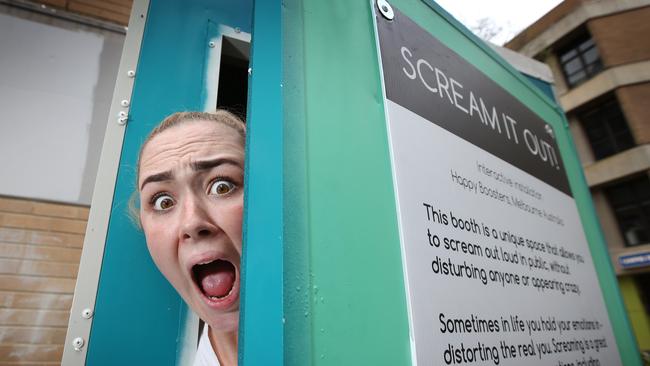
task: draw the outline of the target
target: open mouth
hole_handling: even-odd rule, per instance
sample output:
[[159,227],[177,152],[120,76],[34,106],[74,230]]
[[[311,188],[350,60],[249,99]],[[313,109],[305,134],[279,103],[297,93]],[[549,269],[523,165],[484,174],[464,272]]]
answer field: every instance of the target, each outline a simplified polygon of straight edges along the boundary
[[236,278],[236,268],[229,260],[218,259],[207,263],[196,264],[192,267],[192,271],[195,282],[200,290],[209,300],[218,302],[226,299],[232,293],[235,286]]

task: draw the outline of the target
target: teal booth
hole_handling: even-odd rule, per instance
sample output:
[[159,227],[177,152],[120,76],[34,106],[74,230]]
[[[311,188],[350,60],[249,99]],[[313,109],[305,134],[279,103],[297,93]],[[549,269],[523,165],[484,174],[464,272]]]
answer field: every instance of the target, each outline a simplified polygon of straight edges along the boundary
[[[608,346],[593,355],[609,352],[623,365],[641,364],[595,213],[563,112],[553,98],[550,84],[520,73],[431,0],[356,1],[313,1],[135,0],[107,128],[62,363],[69,365],[191,365],[200,322],[156,268],[148,254],[142,232],[129,216],[128,204],[135,191],[135,169],[139,147],[152,128],[166,116],[177,111],[227,108],[245,117],[247,128],[243,266],[239,337],[239,365],[376,365],[447,364],[497,364],[464,353],[457,359],[444,355],[445,346],[431,345],[436,357],[422,356],[426,339],[418,329],[418,282],[406,243],[408,208],[398,194],[401,172],[395,134],[387,120],[395,121],[392,77],[385,41],[406,39],[411,31],[399,29],[406,20],[423,35],[411,48],[413,70],[430,71],[414,57],[435,42],[443,57],[458,58],[457,64],[480,76],[471,81],[499,90],[509,102],[552,129],[559,161],[557,171],[580,218],[576,236],[587,240],[589,260],[584,264],[572,264],[569,272],[595,271],[593,282],[606,315],[599,320]],[[495,339],[502,365],[563,363],[588,357],[590,352],[562,352],[526,359],[521,353],[508,361]],[[453,297],[440,293],[441,304],[454,308]],[[474,305],[478,312],[492,301],[477,299]],[[441,157],[420,155],[418,162],[434,162]],[[439,78],[436,93],[436,100],[445,100]],[[437,328],[431,330],[431,340],[443,339]],[[431,275],[428,281],[444,282],[452,279]],[[557,297],[546,287],[550,304]],[[448,91],[451,100],[462,94]],[[570,300],[558,294],[559,304]],[[433,61],[428,67],[435,76]]]

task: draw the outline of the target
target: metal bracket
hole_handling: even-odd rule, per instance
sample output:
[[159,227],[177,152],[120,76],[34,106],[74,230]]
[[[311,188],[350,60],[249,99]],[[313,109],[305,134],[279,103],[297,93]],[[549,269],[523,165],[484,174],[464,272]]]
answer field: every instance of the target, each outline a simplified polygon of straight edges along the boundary
[[62,364],[76,366],[85,365],[89,344],[100,273],[102,265],[105,244],[120,156],[126,129],[122,127],[128,121],[128,113],[140,51],[150,0],[137,0],[133,2],[128,31],[126,36],[111,107],[108,118],[109,122],[106,128],[104,143],[100,159],[90,213],[87,226],[74,296],[62,360]]

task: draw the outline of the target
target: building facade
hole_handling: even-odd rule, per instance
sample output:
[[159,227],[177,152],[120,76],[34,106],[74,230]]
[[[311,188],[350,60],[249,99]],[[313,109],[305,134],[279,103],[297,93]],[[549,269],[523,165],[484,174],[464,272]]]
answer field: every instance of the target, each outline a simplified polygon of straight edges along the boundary
[[3,171],[0,181],[0,365],[58,365],[61,360],[98,163],[132,0],[50,0],[44,1],[0,0],[0,91],[0,165]]
[[650,21],[650,0],[565,0],[506,44],[506,47],[549,64],[554,76],[556,97],[566,114],[575,143],[610,252],[625,304],[641,350],[650,350],[650,260],[650,184]]

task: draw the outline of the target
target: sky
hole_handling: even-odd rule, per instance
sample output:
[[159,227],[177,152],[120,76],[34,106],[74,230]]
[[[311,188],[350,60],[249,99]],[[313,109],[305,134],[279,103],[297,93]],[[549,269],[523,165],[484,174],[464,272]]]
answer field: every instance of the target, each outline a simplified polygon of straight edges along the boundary
[[471,29],[478,24],[480,19],[488,18],[496,29],[502,28],[500,32],[489,41],[501,45],[509,40],[522,30],[563,1],[561,0],[434,0],[448,12],[467,27]]

